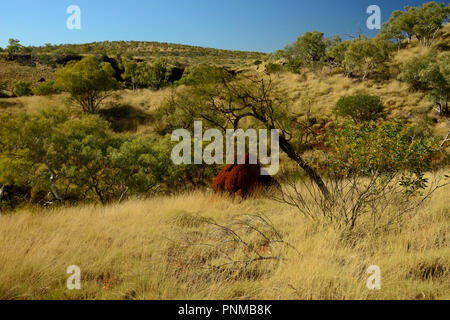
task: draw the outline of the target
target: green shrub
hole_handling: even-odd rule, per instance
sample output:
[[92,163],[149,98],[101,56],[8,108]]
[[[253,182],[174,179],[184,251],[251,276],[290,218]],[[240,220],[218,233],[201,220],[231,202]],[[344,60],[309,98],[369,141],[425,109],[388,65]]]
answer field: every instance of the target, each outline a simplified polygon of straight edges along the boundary
[[[174,145],[169,135],[163,136],[141,133],[125,133],[121,134],[113,132],[109,123],[102,119],[100,115],[83,114],[75,119],[67,110],[55,108],[47,108],[37,113],[20,113],[13,115],[0,112],[0,185],[13,186],[29,191],[34,195],[29,203],[62,202],[97,201],[105,203],[135,196],[150,196],[159,188],[170,191],[178,190],[181,182],[186,187],[197,187],[207,185],[217,173],[216,167],[207,165],[174,165],[171,160],[171,151]],[[135,119],[138,115],[132,115],[133,110],[125,107],[113,109]],[[7,208],[11,205],[6,201]]]
[[433,60],[431,56],[423,55],[424,56],[413,57],[404,62],[401,68],[401,72],[399,75],[399,80],[405,82],[410,85],[411,89],[416,90],[423,90],[427,89],[428,85],[426,80],[421,73],[428,68],[432,64]]
[[330,143],[334,156],[333,170],[340,171],[346,176],[350,170],[355,175],[372,176],[376,173],[388,176],[401,175],[401,185],[410,191],[416,191],[424,188],[428,179],[424,178],[425,173],[433,169],[433,160],[442,151],[436,138],[432,136],[409,136],[410,131],[401,124],[396,122],[370,122],[368,123],[348,123],[342,128],[334,132]]
[[44,96],[53,94],[58,93],[58,89],[57,91],[54,87],[54,81],[48,81],[36,86],[33,90],[33,94],[39,96]]
[[23,96],[27,96],[31,95],[32,89],[31,91],[31,86],[29,82],[27,82],[19,80],[15,81],[12,82],[12,86],[11,87],[13,95],[17,97]]
[[448,103],[448,99],[450,95],[450,54],[446,53],[438,58],[431,55],[426,55],[412,58],[405,62],[402,67],[402,70],[399,76],[399,80],[408,83],[413,90],[421,90],[427,92],[427,98],[434,103],[437,109],[441,115],[447,115],[449,112]]
[[174,86],[183,85],[192,85],[213,84],[221,82],[224,79],[229,79],[233,76],[223,68],[218,68],[220,67],[213,66],[206,64],[202,64],[184,73],[182,78],[179,80],[174,82]]
[[173,86],[175,87],[183,85],[194,85],[196,82],[195,77],[191,74],[183,74],[182,78],[173,82]]
[[87,113],[97,113],[102,103],[112,93],[110,92],[118,87],[118,83],[114,76],[115,72],[110,63],[104,62],[99,62],[94,56],[88,56],[79,61],[71,61],[63,68],[56,71],[56,81],[54,87],[63,91],[70,93],[72,100],[82,107],[83,111]]
[[307,32],[302,35],[291,45],[287,46],[286,51],[288,55],[291,59],[301,59],[306,65],[311,66],[316,65],[321,63],[325,57],[327,42],[322,32],[314,31],[310,32]]
[[298,73],[299,74],[301,69],[305,66],[304,60],[297,58],[292,60],[287,64],[287,67],[290,71],[294,73]]
[[380,97],[362,94],[358,94],[352,96],[342,97],[337,103],[333,111],[336,115],[344,117],[350,117],[354,121],[366,121],[375,120],[383,115],[384,107],[379,98]]
[[345,53],[343,63],[347,72],[360,76],[363,81],[372,73],[379,68],[386,62],[389,60],[390,50],[391,50],[388,42],[381,39],[375,39],[361,38],[351,42],[346,49],[345,45],[339,50],[345,50]]
[[270,74],[274,73],[278,73],[282,71],[283,70],[283,66],[281,64],[273,63],[268,63],[266,67],[266,72]]

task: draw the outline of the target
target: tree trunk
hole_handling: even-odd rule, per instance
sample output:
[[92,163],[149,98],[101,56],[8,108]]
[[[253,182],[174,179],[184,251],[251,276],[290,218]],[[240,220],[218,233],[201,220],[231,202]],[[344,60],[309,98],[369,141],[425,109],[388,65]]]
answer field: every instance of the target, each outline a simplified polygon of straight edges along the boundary
[[293,160],[305,171],[308,176],[318,187],[325,198],[325,199],[329,199],[330,193],[327,187],[321,178],[314,169],[309,166],[301,157],[301,156],[297,154],[290,143],[282,136],[280,136],[280,148]]
[[63,202],[63,198],[61,197],[58,189],[55,183],[56,180],[58,176],[56,174],[52,168],[46,160],[43,160],[44,164],[46,165],[48,170],[50,174],[51,188],[51,192],[56,200]]
[[105,202],[102,194],[98,188],[97,185],[94,185],[93,187],[95,192],[99,198],[99,199],[103,206],[104,204],[105,206]]
[[367,76],[368,70],[365,70],[364,73],[362,80],[363,81],[365,81]]

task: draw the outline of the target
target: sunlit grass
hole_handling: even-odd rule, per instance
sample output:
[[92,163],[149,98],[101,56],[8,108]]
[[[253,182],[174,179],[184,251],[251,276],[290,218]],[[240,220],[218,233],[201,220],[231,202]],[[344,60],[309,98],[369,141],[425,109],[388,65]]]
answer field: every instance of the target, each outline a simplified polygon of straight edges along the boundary
[[[360,224],[352,233],[305,220],[294,208],[263,198],[240,201],[215,197],[203,192],[143,200],[133,200],[104,207],[92,205],[50,210],[24,211],[2,216],[0,220],[0,299],[322,299],[450,299],[449,268],[450,257],[449,238],[450,207],[446,201],[450,187],[436,192],[417,214],[404,217],[401,225],[391,225],[376,232],[367,224]],[[189,246],[190,241],[207,241],[216,228],[205,222],[211,219],[223,226],[243,214],[263,214],[270,219],[285,241],[294,247],[279,247],[280,261],[261,261],[250,264],[245,268],[239,264],[235,266],[239,271],[211,271],[208,266],[223,262],[218,252],[199,246]],[[66,287],[66,269],[70,264],[81,267],[82,289],[70,291]],[[366,268],[371,265],[379,265],[382,273],[382,288],[378,291],[368,291]],[[240,247],[233,248],[232,257],[246,255]],[[247,241],[257,243],[257,234],[240,234],[248,237]]]

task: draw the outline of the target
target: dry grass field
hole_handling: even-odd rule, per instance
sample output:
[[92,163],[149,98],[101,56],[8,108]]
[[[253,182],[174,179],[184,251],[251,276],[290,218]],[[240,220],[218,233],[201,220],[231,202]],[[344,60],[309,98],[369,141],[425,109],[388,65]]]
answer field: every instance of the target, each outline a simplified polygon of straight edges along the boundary
[[[0,299],[449,299],[450,287],[449,206],[447,201],[450,187],[438,190],[417,212],[405,215],[398,223],[374,230],[369,223],[363,222],[351,232],[340,231],[329,225],[313,223],[305,219],[293,208],[268,199],[258,198],[241,201],[223,198],[212,198],[210,193],[196,193],[142,200],[134,200],[104,207],[92,205],[48,210],[23,211],[0,217]],[[365,285],[369,275],[365,271],[372,264],[381,268],[381,290],[369,291]],[[68,290],[66,268],[75,264],[81,268],[81,290]],[[253,229],[239,227],[253,225],[249,221],[276,231],[277,236],[270,242]],[[223,244],[227,239],[238,239],[228,230],[233,230],[242,242],[233,241]],[[389,212],[394,215],[399,209],[391,205]],[[266,260],[258,257],[274,257]]]

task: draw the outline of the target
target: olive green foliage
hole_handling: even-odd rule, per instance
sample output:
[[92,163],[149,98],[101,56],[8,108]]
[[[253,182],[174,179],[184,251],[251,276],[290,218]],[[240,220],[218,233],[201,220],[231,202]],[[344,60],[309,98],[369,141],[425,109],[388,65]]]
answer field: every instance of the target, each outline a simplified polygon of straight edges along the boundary
[[23,49],[24,47],[21,45],[19,40],[17,39],[12,39],[12,38],[8,40],[9,45],[6,48],[6,52],[12,55],[20,53]]
[[144,63],[139,63],[135,61],[128,61],[124,63],[125,70],[123,74],[122,73],[122,78],[127,81],[133,90],[135,90],[140,87],[145,85],[144,84],[144,80],[145,74],[147,71],[146,69],[148,69],[146,64]]
[[33,94],[39,96],[44,96],[58,93],[59,92],[54,86],[55,82],[53,81],[48,81],[36,86],[33,90]]
[[373,40],[360,35],[352,40],[342,41],[341,37],[324,38],[323,33],[315,31],[307,32],[300,37],[293,44],[286,46],[285,50],[279,50],[273,54],[274,58],[279,59],[284,58],[288,60],[287,69],[298,74],[302,67],[321,66],[326,62],[328,66],[334,68],[338,67],[347,75],[355,76],[364,80],[374,73],[384,73],[385,63],[389,61],[391,51],[395,46],[391,40],[395,42],[399,51],[405,44],[405,38],[410,42],[415,37],[425,47],[431,47],[434,41],[440,37],[443,25],[448,21],[450,6],[429,2],[420,7],[413,7],[407,6],[404,11],[395,11]]
[[387,42],[383,40],[377,39],[360,38],[353,41],[349,44],[345,54],[343,63],[348,73],[353,73],[359,76],[364,80],[368,77],[368,75],[374,71],[384,63],[388,61],[390,52],[389,46]]
[[266,72],[270,74],[274,73],[278,73],[282,71],[283,71],[283,66],[281,64],[273,63],[269,62],[266,66]]
[[207,64],[201,64],[185,72],[180,80],[174,82],[174,86],[185,85],[195,85],[212,84],[219,83],[223,79],[232,78],[231,74],[223,68],[222,68]]
[[152,64],[144,62],[129,61],[125,62],[125,71],[123,75],[122,74],[123,79],[127,81],[134,90],[138,88],[151,88],[157,90],[163,87],[167,83],[168,71],[169,71],[167,61],[163,59],[160,59]]
[[157,90],[163,87],[167,82],[168,65],[166,60],[162,59],[160,59],[154,63],[151,67],[151,73],[150,71],[148,82],[150,87],[156,90]]
[[412,58],[408,60],[403,64],[399,78],[402,81],[408,83],[413,90],[421,90],[427,92],[427,96],[437,107],[440,114],[444,115],[449,113],[448,105],[448,101],[450,93],[450,53],[445,53],[438,57],[433,54],[428,54]]
[[118,84],[114,76],[115,72],[109,63],[104,62],[102,63],[92,56],[88,56],[77,62],[73,61],[69,62],[65,67],[55,71],[56,79],[54,86],[57,89],[70,93],[72,99],[81,106],[84,112],[92,114],[98,112],[102,102],[108,97],[113,89],[117,88]]
[[74,118],[66,111],[55,109],[46,109],[42,112],[34,115],[22,114],[12,117],[4,115],[0,118],[2,125],[0,131],[0,185],[13,186],[30,189],[29,200],[34,203],[41,203],[57,201],[65,202],[94,201],[105,203],[135,196],[148,196],[157,191],[178,190],[180,183],[185,186],[202,186],[215,173],[213,168],[194,165],[174,166],[170,158],[173,145],[168,135],[164,137],[146,134],[117,134],[110,129],[108,123],[96,115],[83,115],[79,118]]
[[351,41],[341,41],[333,44],[327,51],[327,56],[330,58],[334,59],[335,62],[340,65],[343,65],[345,59],[345,55],[350,45]]
[[400,185],[404,187],[404,192],[414,193],[426,187],[427,180],[424,176],[426,172],[432,169],[433,160],[441,150],[438,141],[433,137],[418,136],[412,137],[407,134],[403,125],[395,122],[380,122],[358,123],[347,123],[343,128],[335,131],[331,137],[331,147],[334,153],[333,169],[345,176],[349,174],[384,178],[391,179],[395,176],[401,175]]
[[433,2],[424,3],[422,7],[416,7],[406,6],[404,11],[394,11],[391,18],[383,26],[381,33],[382,36],[388,39],[393,39],[399,43],[406,38],[410,40],[415,36],[420,42],[423,47],[430,47],[438,36],[438,32],[442,28],[444,23],[448,21],[450,13],[450,5],[445,6],[445,4],[441,3],[439,4],[433,1]]
[[286,51],[292,59],[301,59],[306,65],[311,66],[318,63],[324,59],[327,46],[327,42],[322,32],[314,31],[312,32],[307,32],[297,39],[293,44],[286,47]]
[[[329,134],[327,143],[331,149],[322,159],[323,163],[321,172],[327,176],[328,183],[333,191],[327,198],[319,197],[320,201],[316,201],[317,205],[306,201],[304,195],[297,193],[292,204],[306,215],[316,219],[321,215],[334,225],[352,230],[363,216],[369,215],[369,220],[375,225],[384,219],[389,223],[401,217],[403,213],[414,211],[427,196],[423,194],[425,189],[430,190],[428,180],[424,174],[433,168],[433,161],[441,153],[441,149],[435,138],[427,136],[417,136],[411,137],[401,123],[377,121],[361,123],[349,122]],[[387,205],[392,202],[400,208],[398,214],[393,216],[391,212],[386,212]]]
[[428,84],[430,89],[428,93],[427,98],[434,103],[437,107],[437,109],[441,115],[449,115],[450,113],[448,102],[450,95],[450,53],[446,53],[439,58],[424,72],[424,76]]
[[342,97],[337,103],[333,111],[336,115],[344,117],[350,117],[354,122],[362,121],[366,121],[375,120],[383,115],[384,107],[379,98],[380,97],[368,95],[363,94],[351,95],[353,96]]
[[301,70],[305,65],[304,61],[299,58],[295,58],[297,59],[292,59],[287,63],[286,68],[288,70],[294,73],[296,73],[300,74],[301,72]]
[[23,96],[27,96],[31,95],[32,92],[30,83],[25,81],[20,80],[16,80],[12,82],[11,87],[12,92],[14,96],[19,97]]
[[397,43],[398,49],[400,49],[402,41],[407,38],[407,33],[403,30],[408,30],[410,29],[404,15],[403,11],[395,11],[389,19],[388,21],[383,24],[382,28],[377,36],[382,39],[393,40]]
[[119,59],[124,63],[127,60],[132,60],[136,57],[143,59],[147,62],[155,61],[161,58],[166,59],[169,64],[173,65],[177,62],[192,66],[213,61],[220,65],[238,64],[241,65],[258,60],[263,60],[268,55],[259,52],[237,51],[206,48],[178,44],[138,41],[106,41],[82,44],[63,44],[57,45],[47,44],[44,46],[32,48],[34,56],[57,56],[74,55],[91,54],[101,56],[105,54],[110,57],[115,57]]

